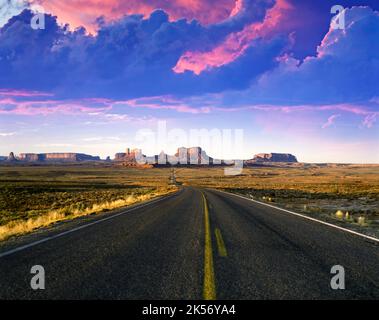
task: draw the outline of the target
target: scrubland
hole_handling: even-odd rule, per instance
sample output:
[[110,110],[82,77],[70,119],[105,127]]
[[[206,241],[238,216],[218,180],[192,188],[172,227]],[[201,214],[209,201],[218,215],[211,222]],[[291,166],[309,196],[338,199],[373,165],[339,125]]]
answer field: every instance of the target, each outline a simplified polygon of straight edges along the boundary
[[187,184],[219,189],[243,195],[247,197],[311,216],[360,231],[375,236],[379,236],[379,165],[303,165],[305,166],[281,167],[261,167],[245,168],[239,176],[225,176],[222,169],[213,168],[206,170],[187,169],[178,171],[178,176]]
[[[51,166],[0,166],[0,240],[46,226],[58,221],[111,210],[133,204],[175,191],[175,187],[169,186],[170,168],[145,168],[117,167],[110,165],[69,165]],[[261,201],[273,204],[284,208],[357,229],[368,234],[378,235],[379,225],[379,165],[357,165],[321,166],[276,167],[259,167],[245,168],[239,176],[226,176],[222,168],[210,167],[176,168],[177,180],[180,184],[219,189],[240,194]]]
[[118,168],[102,166],[80,166],[0,166],[0,241],[14,235],[26,233],[51,224],[60,221],[111,210],[154,198],[174,191],[175,188],[168,186],[168,176],[164,177],[161,172],[153,172],[146,169]]

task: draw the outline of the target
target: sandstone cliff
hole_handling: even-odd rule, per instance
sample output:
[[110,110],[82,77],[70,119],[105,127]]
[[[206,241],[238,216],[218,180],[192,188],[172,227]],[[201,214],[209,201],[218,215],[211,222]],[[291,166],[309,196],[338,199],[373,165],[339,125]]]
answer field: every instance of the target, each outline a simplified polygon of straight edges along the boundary
[[9,156],[7,157],[6,161],[10,162],[14,162],[17,161],[15,157],[13,152],[10,152]]
[[253,159],[247,161],[250,162],[254,163],[271,162],[275,162],[294,163],[298,163],[297,159],[294,155],[290,154],[278,153],[259,153],[261,154],[256,154]]
[[22,153],[18,156],[18,160],[26,162],[70,162],[93,161],[99,161],[101,157],[78,153],[43,153],[39,154],[29,153]]
[[138,149],[134,149],[132,150],[128,148],[125,153],[116,153],[115,156],[114,161],[121,164],[125,166],[137,166],[141,165],[141,160],[145,163],[149,165],[155,165],[159,166],[166,165],[210,165],[221,164],[221,161],[217,161],[207,155],[206,152],[199,147],[195,147],[187,148],[183,147],[177,149],[176,155],[168,155],[163,151],[158,155],[150,156],[146,157],[146,156],[142,154],[142,150]]

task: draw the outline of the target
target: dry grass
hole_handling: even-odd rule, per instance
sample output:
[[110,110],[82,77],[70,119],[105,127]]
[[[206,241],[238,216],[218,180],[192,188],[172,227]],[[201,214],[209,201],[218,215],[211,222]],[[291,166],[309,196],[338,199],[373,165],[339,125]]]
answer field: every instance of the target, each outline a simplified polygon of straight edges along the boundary
[[152,199],[153,198],[167,194],[174,191],[172,188],[164,191],[134,196],[129,196],[125,199],[120,199],[113,201],[94,204],[90,207],[83,210],[77,209],[73,209],[69,207],[55,210],[35,218],[30,218],[26,221],[22,220],[16,220],[0,227],[0,242],[12,236],[28,233],[38,228],[45,227],[57,222],[74,219],[78,217],[89,215],[132,205],[136,203]]
[[168,171],[164,170],[160,172],[148,171],[140,169],[103,167],[74,166],[18,167],[0,167],[0,241],[15,235],[27,233],[39,228],[48,226],[53,223],[127,206],[172,192],[176,189],[168,186]]
[[325,167],[321,166],[284,168],[276,167],[267,167],[245,168],[240,176],[225,176],[222,168],[192,169],[179,169],[177,174],[179,180],[187,184],[213,188],[225,188],[267,190],[286,190],[299,191],[311,194],[326,194],[329,196],[337,195],[339,196],[344,195],[353,197],[368,195],[375,197],[379,197],[379,165],[364,166],[354,165],[348,166]]
[[[177,174],[179,180],[186,184],[219,189],[240,194],[247,197],[266,202],[294,211],[312,216],[332,223],[341,224],[345,226],[373,236],[379,236],[379,165],[339,165],[319,166],[314,165],[310,166],[297,166],[285,168],[277,167],[265,167],[245,168],[240,176],[224,176],[222,168],[210,168],[206,170],[190,169],[179,169]],[[344,214],[336,215],[339,210]]]
[[[171,190],[168,187],[170,168],[156,168],[146,169],[80,165],[74,166],[12,167],[0,166],[0,239],[24,232],[59,221],[112,209],[145,200]],[[270,167],[245,168],[240,176],[225,176],[223,168],[176,168],[177,180],[185,185],[214,188],[240,193],[259,200],[270,202],[288,209],[312,215],[324,215],[330,218],[336,218],[335,213],[339,210],[349,212],[348,219],[344,217],[341,222],[350,222],[371,227],[379,223],[379,166],[350,165],[352,166],[319,166],[284,168]]]

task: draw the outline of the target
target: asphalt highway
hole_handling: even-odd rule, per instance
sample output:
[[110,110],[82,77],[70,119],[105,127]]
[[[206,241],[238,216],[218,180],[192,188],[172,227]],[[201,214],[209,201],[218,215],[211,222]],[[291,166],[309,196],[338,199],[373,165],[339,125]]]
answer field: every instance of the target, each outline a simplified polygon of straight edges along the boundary
[[[214,299],[379,299],[379,242],[374,241],[264,205],[214,190],[186,187],[177,194],[130,209],[65,224],[60,227],[38,232],[8,245],[0,246],[0,299]],[[32,278],[31,269],[34,265],[43,266],[45,273],[45,290],[32,290],[30,283]],[[333,290],[330,283],[333,276],[330,269],[335,265],[343,266],[345,273],[345,290]]]

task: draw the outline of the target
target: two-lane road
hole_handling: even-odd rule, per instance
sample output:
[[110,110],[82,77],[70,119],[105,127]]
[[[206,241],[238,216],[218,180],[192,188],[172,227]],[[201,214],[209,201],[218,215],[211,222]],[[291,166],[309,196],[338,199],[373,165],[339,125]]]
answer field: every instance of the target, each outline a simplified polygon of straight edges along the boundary
[[[177,194],[133,210],[127,209],[123,214],[95,217],[89,226],[82,225],[63,235],[40,232],[19,245],[41,242],[21,250],[3,254],[9,249],[0,249],[0,299],[199,299],[206,298],[229,299],[299,299],[358,298],[379,299],[379,247],[378,243],[241,198],[216,191],[186,188]],[[329,283],[333,275],[329,272],[334,264],[344,266],[346,275],[346,290],[332,290]],[[46,290],[33,291],[30,286],[32,265],[43,265],[46,275]],[[53,237],[48,241],[44,241],[47,237]]]

